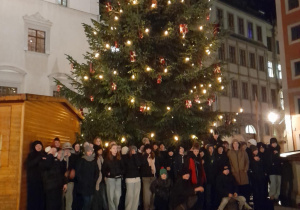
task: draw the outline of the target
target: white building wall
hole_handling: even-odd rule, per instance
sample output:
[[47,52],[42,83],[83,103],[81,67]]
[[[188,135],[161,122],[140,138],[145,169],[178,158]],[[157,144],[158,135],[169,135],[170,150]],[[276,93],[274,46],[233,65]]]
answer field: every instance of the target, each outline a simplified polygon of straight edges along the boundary
[[[82,1],[69,0],[69,5],[74,8],[66,7],[59,5],[54,2],[39,0],[16,0],[12,1],[8,0],[2,0],[0,3],[0,28],[0,86],[17,87],[19,93],[27,93],[45,95],[52,95],[55,88],[51,75],[58,75],[69,74],[71,69],[69,63],[66,59],[65,53],[71,55],[80,62],[84,62],[82,54],[87,51],[89,46],[86,39],[82,25],[82,23],[91,23],[91,19],[97,19],[97,8],[95,8],[96,0]],[[48,43],[46,47],[46,53],[38,53],[27,50],[27,27],[31,28],[36,26],[39,29],[46,29],[46,39]],[[82,2],[86,2],[84,7],[80,11],[80,6],[82,6]]]

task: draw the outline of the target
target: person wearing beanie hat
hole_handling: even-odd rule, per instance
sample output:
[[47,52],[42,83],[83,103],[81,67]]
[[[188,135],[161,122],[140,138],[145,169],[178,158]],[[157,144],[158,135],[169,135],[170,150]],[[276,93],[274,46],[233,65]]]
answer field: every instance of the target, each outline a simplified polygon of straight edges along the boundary
[[93,154],[93,149],[90,144],[86,144],[84,148],[84,154],[77,165],[76,176],[78,184],[78,191],[82,197],[83,199],[83,209],[90,209],[92,204],[92,196],[94,195],[96,183],[97,180],[99,175],[99,171],[98,166],[96,161],[94,161],[95,157]]
[[150,188],[151,191],[154,195],[155,193],[154,201],[154,205],[156,210],[163,210],[168,209],[169,198],[172,185],[172,184],[171,180],[167,177],[167,171],[165,168],[161,168],[160,171],[160,177],[152,182]]
[[253,193],[254,209],[264,209],[264,203],[266,203],[267,199],[267,195],[264,190],[264,188],[266,184],[266,172],[264,168],[263,162],[259,156],[258,153],[258,149],[255,145],[251,145],[250,148],[251,152],[251,156],[249,157],[250,163],[249,171],[249,175],[250,181],[251,179]]
[[271,200],[277,201],[280,194],[281,179],[281,175],[282,165],[283,163],[280,156],[280,147],[277,142],[277,138],[271,138],[270,140],[270,144],[267,151],[267,155],[266,160],[268,165],[268,169],[267,170],[269,175],[270,183],[270,188],[269,195]]
[[232,142],[232,149],[228,151],[227,155],[228,155],[231,170],[232,174],[235,178],[236,181],[239,187],[240,194],[244,196],[247,200],[248,202],[250,199],[250,195],[248,175],[247,172],[249,168],[249,159],[248,155],[245,150],[243,150],[239,149],[240,145],[239,141],[237,139],[233,139]]
[[37,140],[31,144],[31,150],[26,160],[27,183],[27,205],[28,209],[38,210],[39,209],[43,209],[44,203],[43,191],[42,172],[39,166],[46,154],[44,153],[43,149],[43,145],[41,141]]

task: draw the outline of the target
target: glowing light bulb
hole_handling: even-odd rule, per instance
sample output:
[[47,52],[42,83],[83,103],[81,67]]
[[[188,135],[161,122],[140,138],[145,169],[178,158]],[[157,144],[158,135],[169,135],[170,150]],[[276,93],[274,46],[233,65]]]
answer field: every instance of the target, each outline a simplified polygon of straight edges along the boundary
[[206,89],[205,89],[202,91],[205,95],[207,93]]
[[220,120],[224,118],[223,117],[221,114],[219,117]]
[[187,62],[191,59],[188,57],[186,57],[185,60]]
[[236,114],[237,115],[239,115],[238,111]]
[[197,136],[195,135],[191,135],[192,140],[193,139],[197,139]]
[[135,79],[135,75],[133,75],[130,77],[134,80]]
[[108,147],[109,145],[109,143],[107,141],[105,144],[105,147]]
[[84,80],[88,80],[90,78],[88,76],[84,76]]
[[200,87],[203,87],[203,84],[200,84]]
[[242,113],[244,111],[243,108],[240,108],[240,113]]
[[168,35],[168,31],[165,31],[164,34],[166,37]]
[[203,30],[203,26],[199,26],[199,29],[200,31]]
[[234,118],[233,121],[234,122],[238,121]]
[[147,107],[148,112],[150,109],[150,107]]
[[124,10],[120,9],[120,13],[123,13],[123,11]]
[[151,138],[152,138],[156,135],[153,133],[150,134]]
[[103,79],[103,75],[99,75],[99,79]]
[[204,109],[202,108],[204,107],[199,107],[200,110]]
[[118,21],[119,19],[116,15],[114,18],[115,21]]
[[137,3],[137,1],[135,0],[133,0],[132,4],[133,3],[135,6]]
[[224,88],[224,86],[221,86],[221,90],[225,89]]
[[126,43],[128,44],[126,45],[131,45],[132,42],[129,40],[128,39]]
[[194,89],[197,89],[196,85],[195,87],[194,85]]
[[190,93],[193,93],[193,90],[190,90]]
[[209,84],[208,87],[211,87],[213,85]]
[[113,74],[116,75],[117,73],[117,71],[113,71]]
[[107,44],[104,46],[108,49],[111,47],[109,46],[111,45]]
[[95,53],[95,57],[98,58],[100,54],[99,53]]
[[112,108],[110,107],[108,107],[108,109],[110,112]]
[[172,1],[168,0],[168,5],[172,4],[171,3],[171,2]]
[[147,28],[145,29],[145,33],[149,33],[150,30]]
[[213,129],[210,129],[210,133],[213,133]]
[[218,77],[218,81],[221,83],[222,82],[222,78],[220,77]]
[[133,97],[131,100],[131,103],[134,103],[135,101],[135,99]]
[[177,141],[179,140],[179,137],[178,136],[174,136],[174,140]]
[[213,126],[217,126],[217,123],[215,122],[214,121]]
[[168,72],[167,68],[165,68],[164,71],[166,74]]
[[167,109],[168,110],[172,109],[168,106]]
[[92,32],[95,34],[93,35],[97,35],[97,32],[96,31]]
[[152,68],[148,67],[147,66],[146,71],[150,71],[151,69]]
[[124,137],[122,137],[121,142],[125,142],[126,140],[126,138]]

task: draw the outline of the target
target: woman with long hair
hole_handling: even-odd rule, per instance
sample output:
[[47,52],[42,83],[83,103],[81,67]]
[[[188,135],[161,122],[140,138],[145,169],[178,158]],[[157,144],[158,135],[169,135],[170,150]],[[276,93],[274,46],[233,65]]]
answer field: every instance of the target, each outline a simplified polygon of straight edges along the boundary
[[153,195],[150,190],[150,186],[151,184],[155,179],[156,168],[155,163],[155,157],[154,153],[150,144],[146,144],[144,148],[145,153],[142,156],[141,174],[142,178],[143,186],[143,200],[144,210],[148,210],[153,208]]
[[113,144],[109,146],[107,156],[104,160],[104,161],[102,169],[103,175],[105,178],[106,186],[108,201],[109,210],[117,210],[119,205],[121,193],[121,180],[122,176],[124,173],[120,153],[117,152],[117,144]]

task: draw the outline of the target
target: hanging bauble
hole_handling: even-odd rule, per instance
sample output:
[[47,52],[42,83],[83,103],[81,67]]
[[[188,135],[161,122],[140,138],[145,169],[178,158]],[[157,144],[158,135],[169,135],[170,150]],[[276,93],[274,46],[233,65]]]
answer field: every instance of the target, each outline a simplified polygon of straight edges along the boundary
[[196,95],[194,101],[199,104],[201,103],[201,102],[198,95]]
[[96,72],[93,70],[93,64],[91,62],[89,66],[90,68],[90,73],[93,74]]
[[136,60],[136,55],[135,51],[130,51],[130,60],[131,62],[135,62]]
[[209,20],[210,19],[210,15],[209,14],[206,16],[206,20]]
[[214,24],[214,28],[213,33],[215,36],[219,33],[220,29],[220,24]]
[[160,56],[159,61],[161,65],[165,65],[165,60],[162,56],[161,58]]
[[147,110],[147,107],[143,105],[140,105],[140,112],[143,112]]
[[156,8],[157,6],[157,1],[156,0],[152,0],[151,8]]
[[94,101],[94,96],[90,96],[90,101],[94,102],[92,101]]
[[108,12],[112,11],[112,7],[109,1],[108,3],[107,1],[106,6]]
[[115,48],[118,48],[118,44],[116,40],[114,43],[115,44]]
[[142,39],[143,39],[143,33],[144,32],[140,31],[138,33],[139,38]]
[[160,75],[158,75],[157,80],[157,84],[161,84],[162,80],[162,76]]
[[188,27],[187,24],[180,24],[179,29],[180,27],[180,33],[184,35],[185,37],[185,35],[188,31]]
[[215,64],[214,67],[214,73],[216,74],[220,74],[221,73],[221,69],[220,64]]
[[81,115],[84,116],[83,108],[80,108],[79,110]]
[[111,88],[114,92],[117,88],[117,85],[114,83],[111,84]]
[[214,99],[209,98],[207,102],[210,107],[214,101],[212,100]]
[[192,106],[192,101],[190,100],[186,100],[185,103],[186,108],[191,108]]
[[60,92],[61,88],[61,85],[57,85],[57,92]]

